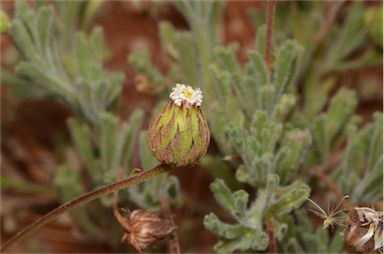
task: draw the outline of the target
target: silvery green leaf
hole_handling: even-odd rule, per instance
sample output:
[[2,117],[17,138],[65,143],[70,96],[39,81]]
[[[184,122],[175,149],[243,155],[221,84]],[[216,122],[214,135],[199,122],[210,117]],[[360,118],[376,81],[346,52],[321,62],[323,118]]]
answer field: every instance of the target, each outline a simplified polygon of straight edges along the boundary
[[127,129],[128,134],[125,140],[125,144],[122,151],[121,164],[125,167],[126,167],[131,163],[134,146],[137,140],[138,135],[140,126],[141,126],[143,117],[144,117],[144,113],[141,109],[136,109],[131,115],[127,124],[129,125],[129,132]]
[[238,190],[232,194],[234,202],[235,211],[234,213],[234,217],[240,221],[245,220],[245,216],[249,194],[243,190]]
[[226,186],[225,182],[221,179],[216,179],[210,186],[215,198],[220,205],[232,214],[234,214],[236,210],[234,203],[234,201],[231,190]]
[[330,143],[331,143],[328,131],[326,127],[326,115],[322,114],[320,116],[316,118],[311,127],[313,138],[316,155],[320,161],[324,162],[328,160],[328,158],[330,150]]
[[261,53],[253,51],[249,51],[248,55],[252,68],[252,72],[257,83],[259,87],[262,86],[266,85],[270,83],[270,79],[268,70]]
[[296,103],[296,97],[292,94],[283,94],[280,99],[275,106],[274,112],[273,113],[276,118],[282,121],[286,120],[287,115],[292,111]]
[[139,136],[139,147],[141,164],[143,165],[143,168],[148,169],[153,167],[157,165],[158,162],[149,150],[148,144],[148,140],[147,131],[140,131]]
[[278,159],[276,167],[279,174],[283,183],[293,177],[297,171],[300,164],[307,153],[311,144],[312,140],[310,132],[307,130],[303,131],[299,130],[292,130],[286,134],[282,142],[281,158]]
[[180,55],[179,54],[178,50],[176,49],[175,34],[175,30],[173,26],[168,22],[161,22],[159,26],[160,34],[161,39],[167,53],[174,59],[178,59]]
[[336,38],[332,44],[329,49],[326,65],[327,69],[331,69],[339,64],[343,60],[360,47],[366,38],[368,30],[364,29],[363,20],[362,3],[356,2],[352,6],[346,17],[345,23],[337,34]]
[[245,227],[239,224],[233,225],[228,224],[221,222],[215,214],[211,213],[204,217],[204,224],[206,228],[220,236],[227,239],[235,239],[242,235],[245,231]]
[[234,45],[231,46],[226,48],[222,47],[215,48],[215,54],[222,69],[226,70],[231,76],[231,77],[235,83],[239,83],[240,81],[240,71],[235,54],[238,47]]
[[276,89],[274,86],[269,85],[261,87],[260,91],[261,101],[261,109],[269,113],[274,109],[274,101]]
[[329,108],[327,112],[327,119],[326,119],[329,138],[333,141],[335,137],[339,134],[342,129],[347,123],[351,117],[357,105],[357,99],[355,94],[353,91],[342,88],[338,92],[332,99],[330,103]]
[[265,209],[266,209],[268,204],[272,202],[275,194],[274,193],[276,188],[279,183],[279,179],[278,175],[274,174],[270,174],[267,178],[267,182],[265,188],[260,188],[258,197],[253,202],[247,212],[248,214],[248,220],[249,226],[256,229],[261,227],[261,225],[264,214]]
[[257,31],[256,42],[256,46],[258,51],[260,55],[264,55],[265,54],[266,40],[266,26],[265,24],[260,26],[259,27]]
[[77,120],[72,118],[68,120],[69,129],[71,133],[71,136],[74,142],[81,157],[91,170],[96,170],[96,166],[95,163],[96,157],[91,139],[91,135],[90,130],[87,125],[84,124]]
[[294,209],[296,209],[302,205],[302,203],[308,199],[310,192],[309,186],[301,181],[298,180],[286,187],[282,187],[279,191],[281,193],[280,197],[275,200],[273,204],[269,204],[268,214],[273,214],[279,216],[290,212]]
[[118,119],[113,115],[108,113],[104,113],[101,117],[100,134],[99,138],[100,142],[99,147],[100,145],[102,163],[103,169],[104,171],[113,170],[118,170],[117,168],[111,169],[111,163],[115,148],[115,145],[117,129],[118,124],[117,123]]
[[296,75],[299,58],[301,53],[302,49],[297,43],[293,41],[287,40],[278,50],[276,57],[276,61],[275,61],[273,69],[273,83],[276,89],[276,95],[274,99],[275,103],[280,98],[283,93],[287,91],[288,87]]

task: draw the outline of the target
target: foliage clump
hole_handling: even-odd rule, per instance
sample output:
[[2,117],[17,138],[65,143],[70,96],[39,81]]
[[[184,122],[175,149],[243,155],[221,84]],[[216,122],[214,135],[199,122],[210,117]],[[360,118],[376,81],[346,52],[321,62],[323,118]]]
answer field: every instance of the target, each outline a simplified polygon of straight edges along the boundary
[[[249,12],[251,18],[259,25],[252,49],[247,52],[246,62],[238,62],[238,44],[223,45],[218,30],[225,3],[221,1],[179,1],[174,3],[189,25],[189,31],[178,31],[169,22],[160,22],[159,27],[162,46],[169,60],[167,73],[152,65],[148,52],[134,52],[127,58],[137,73],[145,77],[160,98],[174,83],[185,83],[201,87],[205,98],[202,108],[206,112],[214,149],[219,150],[202,160],[202,164],[215,178],[209,187],[217,202],[226,211],[230,222],[212,212],[206,214],[202,223],[219,238],[213,250],[220,253],[240,251],[266,251],[276,239],[279,252],[340,252],[344,241],[337,232],[332,238],[321,228],[313,230],[306,209],[300,208],[312,193],[324,187],[316,179],[318,173],[329,175],[329,180],[336,184],[342,194],[349,194],[351,202],[372,204],[383,199],[382,187],[383,169],[383,118],[380,112],[375,113],[371,122],[363,124],[361,117],[355,113],[360,99],[355,91],[338,85],[345,72],[379,64],[382,57],[382,44],[378,43],[380,32],[371,22],[379,20],[376,10],[363,7],[361,2],[352,3],[341,23],[323,30],[321,14],[325,3],[278,3],[273,45],[266,44],[267,26],[258,24],[267,19],[258,12]],[[101,28],[94,28],[89,33],[75,29],[78,23],[86,26],[90,14],[83,19],[82,10],[91,10],[90,3],[80,2],[58,2],[53,5],[39,4],[34,10],[23,1],[16,1],[16,11],[7,29],[21,57],[15,66],[16,76],[5,71],[1,78],[17,91],[30,95],[52,97],[66,105],[75,113],[67,122],[73,145],[64,148],[63,154],[76,151],[78,164],[63,160],[56,173],[55,185],[62,201],[76,197],[86,190],[81,172],[84,168],[93,189],[116,180],[120,169],[127,175],[134,172],[133,156],[138,156],[144,169],[153,168],[158,163],[149,151],[147,132],[142,130],[144,112],[137,108],[127,121],[120,121],[116,106],[124,78],[122,72],[110,72],[102,66],[108,55]],[[159,194],[166,194],[173,206],[181,205],[182,199],[176,177],[164,174],[146,182],[125,190],[120,201],[150,211],[160,211]],[[94,220],[89,218],[104,218],[112,206],[112,199],[106,197],[88,210],[74,210],[71,215],[88,236],[103,242],[102,231],[108,224],[100,219]],[[267,62],[264,56],[267,47],[272,47],[273,55],[272,62]],[[287,18],[291,4],[296,6],[295,18]],[[340,2],[333,7],[336,12],[342,7]],[[190,136],[184,137],[189,148]]]

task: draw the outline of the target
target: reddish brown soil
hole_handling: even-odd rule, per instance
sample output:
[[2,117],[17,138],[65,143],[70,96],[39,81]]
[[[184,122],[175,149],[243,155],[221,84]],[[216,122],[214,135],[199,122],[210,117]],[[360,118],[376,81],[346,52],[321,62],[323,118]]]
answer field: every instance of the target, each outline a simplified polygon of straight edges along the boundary
[[[12,176],[18,179],[42,185],[52,189],[52,193],[30,197],[13,192],[1,190],[3,198],[1,211],[2,221],[1,243],[8,238],[5,227],[13,233],[48,211],[58,204],[52,186],[53,173],[60,159],[55,147],[60,139],[64,143],[70,143],[66,122],[70,114],[65,107],[49,99],[28,101],[22,102],[17,100],[6,87],[1,87],[1,166],[2,174]],[[161,48],[158,33],[158,25],[160,20],[167,20],[180,29],[188,29],[187,23],[171,4],[166,3],[157,9],[148,3],[140,11],[127,1],[110,1],[104,2],[92,24],[102,26],[111,55],[105,66],[112,70],[122,70],[126,75],[123,92],[120,101],[120,114],[123,119],[127,118],[134,109],[140,107],[146,111],[148,120],[151,110],[157,101],[155,97],[138,91],[134,84],[135,73],[126,58],[133,51],[139,49],[149,51],[153,62],[163,71],[167,70],[167,61]],[[203,216],[213,210],[219,210],[209,190],[209,185],[212,179],[207,171],[199,167],[186,170],[180,170],[175,173],[179,178],[186,204],[179,210],[175,210],[176,225],[184,225],[179,230],[184,233],[180,237],[182,251],[199,252],[212,252],[211,248],[217,240],[216,236],[206,230],[202,224]],[[263,8],[260,1],[229,1],[224,13],[222,34],[225,43],[235,42],[239,43],[240,49],[238,56],[241,61],[245,60],[245,51],[254,47],[255,26],[248,17],[249,8]],[[44,241],[46,249],[36,251],[61,252],[110,252],[110,247],[81,240],[73,234],[74,226],[70,219],[66,218],[50,224],[39,231],[35,238]],[[382,94],[375,94],[362,98],[358,110],[367,120],[374,110],[382,111]],[[346,74],[344,81],[358,90],[352,81],[372,76],[382,80],[382,67]],[[7,36],[0,35],[1,54],[12,48],[12,44]],[[13,11],[13,2],[7,2],[2,6],[10,15]],[[11,205],[5,205],[6,197],[17,200]],[[5,212],[12,213],[7,222],[3,221]],[[22,245],[14,250],[20,252],[26,251]],[[1,61],[2,67],[8,67]],[[206,205],[197,207],[197,203]]]

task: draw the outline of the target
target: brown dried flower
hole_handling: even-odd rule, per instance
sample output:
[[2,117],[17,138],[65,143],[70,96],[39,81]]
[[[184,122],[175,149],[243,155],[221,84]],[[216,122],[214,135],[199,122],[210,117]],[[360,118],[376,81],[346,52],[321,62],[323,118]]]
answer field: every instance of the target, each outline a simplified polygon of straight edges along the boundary
[[367,207],[355,207],[349,210],[348,214],[347,225],[345,235],[345,240],[359,252],[382,252],[383,246],[383,216],[382,212],[379,212]]
[[157,214],[151,213],[144,210],[135,210],[129,214],[129,218],[125,218],[124,222],[119,219],[120,224],[123,226],[125,232],[122,238],[122,242],[126,242],[133,246],[136,250],[140,252],[151,245],[160,240],[166,237],[172,233],[176,229],[174,225],[168,220],[160,218]]

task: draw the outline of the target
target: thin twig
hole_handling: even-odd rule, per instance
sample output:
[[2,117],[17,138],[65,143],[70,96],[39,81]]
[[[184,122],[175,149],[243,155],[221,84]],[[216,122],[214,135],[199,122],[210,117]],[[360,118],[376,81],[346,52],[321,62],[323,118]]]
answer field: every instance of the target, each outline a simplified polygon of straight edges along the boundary
[[339,190],[335,183],[324,174],[323,175],[322,171],[317,171],[315,174],[318,179],[320,180],[334,193],[338,200],[342,200],[343,199],[343,195],[342,194]]
[[270,71],[272,67],[271,60],[273,45],[273,30],[275,15],[276,4],[275,0],[267,0],[267,31],[266,40],[265,57],[265,61],[269,69]]
[[332,157],[328,164],[327,164],[323,166],[318,166],[311,170],[313,172],[314,176],[324,183],[334,194],[339,201],[343,203],[343,205],[348,206],[351,204],[344,197],[344,196],[337,186],[326,174],[334,169],[339,164],[343,157],[343,153],[337,151],[336,155],[332,156]]
[[[117,220],[124,229],[124,230],[128,231],[132,230],[131,229],[126,220],[120,213],[118,205],[118,202],[119,190],[117,190],[113,193],[114,197],[113,204],[113,208],[114,216],[115,216]],[[119,171],[117,180],[119,181],[123,176],[124,172],[122,168]]]
[[323,173],[322,171],[317,171],[315,174],[317,178],[323,182],[334,194],[338,200],[339,201],[341,202],[343,207],[350,207],[351,205],[350,203],[345,197],[334,182],[324,174]]
[[269,238],[269,253],[277,253],[277,246],[276,239],[274,231],[274,223],[272,218],[270,218],[267,223],[267,230]]
[[25,238],[36,230],[57,218],[59,216],[70,210],[95,199],[118,190],[123,189],[135,184],[142,182],[160,174],[172,170],[169,166],[162,164],[150,169],[129,177],[120,181],[107,185],[95,190],[84,194],[61,205],[47,214],[41,217],[37,220],[28,226],[23,229],[15,235],[9,240],[0,248],[0,252],[3,252],[8,249],[14,244]]
[[[173,253],[180,254],[180,247],[178,239],[177,230],[174,230],[168,237],[167,241],[167,245],[168,253]],[[176,228],[170,208],[169,203],[169,201],[167,195],[163,194],[160,197],[160,201],[163,214],[164,218],[168,220],[169,220],[172,225]]]
[[345,1],[346,0],[342,0],[340,1],[334,1],[326,2],[326,4],[330,4],[331,5],[330,10],[326,10],[324,19],[325,19],[324,25],[322,26],[320,30],[315,37],[315,42],[318,44],[322,43],[324,39],[325,39],[333,25],[336,19],[338,12],[343,5]]

